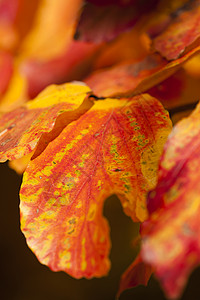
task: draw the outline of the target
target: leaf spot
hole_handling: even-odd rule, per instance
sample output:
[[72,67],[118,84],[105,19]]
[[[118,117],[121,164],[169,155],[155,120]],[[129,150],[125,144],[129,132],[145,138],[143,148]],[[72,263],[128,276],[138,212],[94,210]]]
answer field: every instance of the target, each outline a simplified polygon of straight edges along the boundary
[[76,230],[74,228],[69,231],[68,232],[69,236],[70,235]]
[[125,169],[115,168],[117,169],[113,169],[110,171],[116,172],[120,172],[124,170]]
[[76,224],[76,218],[72,218],[68,221],[69,223],[70,224]]

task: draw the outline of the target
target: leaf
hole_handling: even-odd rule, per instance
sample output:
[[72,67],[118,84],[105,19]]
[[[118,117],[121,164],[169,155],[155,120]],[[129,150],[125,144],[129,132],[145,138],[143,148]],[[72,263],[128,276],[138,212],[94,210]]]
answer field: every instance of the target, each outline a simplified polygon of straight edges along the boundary
[[[90,86],[94,93],[100,97],[108,97],[134,95],[145,91],[169,77],[181,67],[181,65],[194,55],[200,51],[200,45],[182,57],[174,61],[168,63],[166,60],[161,58],[158,54],[154,54],[147,56],[143,59],[139,61],[129,61],[125,63],[117,65],[109,69],[98,71],[92,74],[84,80],[88,86]],[[107,79],[105,82],[105,77]]]
[[88,87],[81,83],[73,83],[69,84],[65,84],[60,86],[50,86],[39,95],[35,100],[28,102],[23,106],[3,115],[0,120],[0,161],[12,160],[17,159],[32,152],[36,147],[39,140],[41,149],[37,149],[38,152],[42,151],[42,147],[44,147],[61,132],[64,127],[90,108],[92,104],[91,101],[84,101],[86,95],[91,91]]
[[122,203],[125,213],[137,221],[146,219],[145,197],[147,190],[155,185],[157,170],[157,163],[167,136],[171,128],[171,123],[166,112],[157,100],[147,95],[141,95],[131,99],[110,99],[95,101],[93,107],[75,121],[69,124],[54,141],[50,143],[42,153],[30,162],[25,172],[20,194],[21,202],[20,206],[21,212],[21,228],[26,237],[29,247],[34,251],[40,262],[47,265],[54,271],[62,270],[77,278],[84,277],[90,278],[94,276],[99,277],[107,274],[110,264],[108,257],[110,248],[109,229],[107,222],[102,214],[103,204],[106,198],[113,193],[117,194]]
[[195,56],[191,59],[186,62],[183,67],[190,76],[195,78],[199,78],[200,76],[199,65],[200,67],[200,56],[199,54]]
[[192,99],[187,96],[187,98],[186,98],[184,93],[185,93],[187,85],[187,80],[188,78],[185,73],[182,69],[180,69],[174,74],[163,81],[157,85],[148,90],[148,93],[154,97],[155,97],[161,101],[164,106],[168,109],[174,107],[180,106],[180,105],[188,103]]
[[186,9],[187,4],[188,5],[189,1],[187,0],[171,0],[167,1],[159,1],[157,7],[148,19],[144,27],[144,29],[150,38],[152,39],[154,38],[163,32],[178,15],[181,14],[181,11]]
[[151,192],[148,197],[148,210],[150,214],[149,218],[142,226],[141,234],[143,238],[142,253],[143,260],[155,269],[155,275],[159,280],[168,298],[173,299],[177,299],[181,294],[189,276],[193,269],[200,264],[200,242],[199,238],[200,234],[199,224],[200,212],[200,189],[199,182],[200,178],[199,167],[200,151],[199,153],[200,143],[200,106],[199,104],[190,117],[179,122],[172,132],[165,146],[164,153],[160,162],[158,182],[156,189]]
[[182,69],[180,69],[174,74],[149,90],[148,91],[149,94],[157,99],[162,102],[163,106],[169,110],[175,111],[177,107],[177,112],[179,111],[178,108],[184,107],[189,104],[196,103],[200,93],[199,79],[194,78],[189,75]]
[[121,34],[117,38],[110,42],[105,44],[101,49],[99,54],[95,61],[94,70],[112,66],[124,62],[122,61],[135,60],[140,60],[146,56],[147,54],[147,50],[144,43],[144,35],[139,32],[137,26],[135,29],[135,26],[132,30],[125,32]]
[[[190,50],[199,45],[200,29],[198,25],[200,21],[200,0],[196,0],[194,1],[186,1],[188,2],[182,1],[184,6],[179,7],[175,12],[174,10],[171,20],[166,28],[157,36],[153,40],[153,46],[156,50],[160,52],[162,56],[163,56],[169,60],[176,59],[184,54],[188,47]],[[166,0],[166,6],[169,5]],[[198,42],[192,45],[195,41]],[[156,20],[156,15],[154,17]]]
[[34,151],[30,152],[30,153],[26,155],[21,157],[21,158],[13,160],[8,162],[9,167],[14,170],[15,170],[16,173],[20,175],[24,173],[23,172],[27,169],[26,168],[30,161],[34,153]]
[[[35,97],[47,86],[51,84],[57,84],[76,79],[77,80],[87,75],[88,69],[94,60],[94,56],[99,47],[95,45],[88,43],[76,41],[72,41],[66,48],[62,54],[52,59],[45,61],[41,61],[37,59],[29,59],[22,61],[19,67],[19,70],[28,81],[28,93],[31,99]],[[40,76],[37,75],[40,74]]]
[[127,3],[120,1],[116,1],[113,3],[99,3],[99,1],[96,3],[86,3],[84,8],[77,27],[75,35],[75,39],[98,43],[105,41],[110,41],[116,37],[122,32],[132,28],[136,23],[142,15],[152,9],[158,1],[156,0],[151,0],[147,2],[135,1],[128,1]]
[[153,271],[152,267],[144,263],[140,255],[138,255],[134,261],[123,274],[121,278],[120,283],[119,289],[117,295],[117,299],[118,299],[122,292],[127,289],[135,287],[139,285],[144,285],[146,286]]

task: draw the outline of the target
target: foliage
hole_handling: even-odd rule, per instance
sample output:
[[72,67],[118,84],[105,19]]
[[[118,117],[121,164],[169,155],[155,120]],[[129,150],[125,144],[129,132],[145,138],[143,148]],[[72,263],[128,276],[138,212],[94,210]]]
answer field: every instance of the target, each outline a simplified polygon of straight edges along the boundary
[[23,173],[23,181],[20,192],[21,229],[25,236],[28,244],[41,263],[48,265],[54,271],[62,270],[76,278],[105,276],[110,268],[109,254],[110,248],[109,225],[102,213],[104,202],[109,195],[116,194],[120,200],[124,211],[133,221],[141,223],[140,238],[141,252],[122,276],[118,296],[125,289],[141,284],[146,284],[152,273],[158,278],[168,299],[175,299],[180,296],[191,272],[200,263],[199,246],[199,217],[200,193],[198,185],[199,141],[199,104],[190,116],[181,121],[195,106],[200,93],[199,77],[200,55],[200,0],[167,1],[117,0],[102,1],[89,0],[84,3],[80,0],[33,1],[19,0],[2,0],[0,4],[0,106],[0,162],[10,160],[10,166],[19,173]]

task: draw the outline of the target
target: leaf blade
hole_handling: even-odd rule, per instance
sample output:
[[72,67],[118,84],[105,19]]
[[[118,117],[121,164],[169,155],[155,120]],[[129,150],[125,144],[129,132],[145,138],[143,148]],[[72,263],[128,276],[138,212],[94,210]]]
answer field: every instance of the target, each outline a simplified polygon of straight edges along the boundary
[[198,224],[200,203],[199,202],[199,187],[198,183],[199,177],[198,165],[199,155],[199,104],[195,111],[187,118],[178,123],[174,129],[166,145],[163,157],[160,164],[158,184],[155,190],[149,194],[148,201],[148,209],[150,213],[150,218],[143,224],[141,233],[143,237],[142,256],[145,262],[150,263],[155,269],[155,273],[161,284],[168,298],[173,299],[177,299],[181,294],[189,276],[192,271],[200,262],[199,255],[199,228]]
[[[42,135],[47,132],[51,132],[54,127],[57,117],[68,111],[71,111],[72,116],[68,118],[65,122],[71,121],[79,116],[76,110],[80,107],[90,89],[85,85],[73,83],[71,84],[66,84],[59,86],[50,86],[45,90],[34,100],[29,102],[24,106],[3,115],[0,121],[1,138],[0,139],[0,147],[1,161],[12,160],[19,158],[33,151]],[[84,109],[79,112],[80,114],[91,107],[89,103]]]
[[[21,222],[22,230],[26,237],[28,243],[41,262],[47,264],[54,270],[62,270],[77,278],[83,277],[102,276],[108,273],[109,265],[108,255],[110,247],[108,223],[102,215],[102,209],[105,198],[114,193],[120,196],[125,212],[137,221],[146,218],[145,203],[145,193],[149,186],[155,184],[152,180],[152,176],[155,177],[158,159],[163,144],[171,128],[170,122],[160,103],[147,95],[135,97],[131,100],[123,99],[119,100],[109,99],[95,102],[95,105],[75,122],[70,123],[54,141],[48,145],[41,155],[31,161],[24,175],[23,183],[20,194],[21,200],[20,208],[22,217]],[[145,165],[141,168],[141,163],[146,161],[148,158],[152,164],[152,170],[149,171]],[[149,117],[152,121],[150,130],[149,119],[144,117],[144,111],[148,112],[150,106]],[[156,131],[159,143],[155,146],[155,137]],[[136,119],[141,120],[141,132]],[[152,117],[152,113],[157,117],[157,124]],[[149,135],[149,140],[144,141],[145,135]],[[150,156],[151,150],[155,155]],[[68,245],[64,242],[68,240]],[[65,251],[69,254],[64,255]]]
[[[159,55],[157,54],[150,54],[138,61],[128,61],[121,64],[116,65],[108,69],[95,72],[88,77],[84,81],[94,92],[97,96],[112,97],[119,97],[132,96],[146,91],[157,84],[169,77],[177,71],[182,65],[184,63],[200,51],[200,46],[198,46],[180,58],[170,62],[168,62]],[[105,82],[104,77],[110,78]]]

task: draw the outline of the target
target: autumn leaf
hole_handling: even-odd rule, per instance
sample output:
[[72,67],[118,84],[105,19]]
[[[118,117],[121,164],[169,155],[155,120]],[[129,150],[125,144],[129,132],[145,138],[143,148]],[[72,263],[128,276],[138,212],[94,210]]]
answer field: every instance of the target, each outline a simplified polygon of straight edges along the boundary
[[153,271],[152,267],[144,263],[140,255],[140,253],[129,267],[123,274],[121,278],[120,283],[119,289],[117,295],[117,299],[118,299],[122,292],[127,289],[135,287],[139,285],[147,285],[148,282],[151,275],[152,275]]
[[[196,0],[194,1],[171,1],[172,2],[182,3],[182,5],[178,7],[171,12],[169,8],[170,6],[170,1],[164,1],[163,2],[164,4],[161,10],[156,11],[154,16],[152,16],[151,20],[157,20],[160,14],[161,17],[157,25],[159,31],[162,26],[164,27],[162,31],[156,36],[154,35],[153,42],[153,46],[155,50],[160,52],[163,56],[169,60],[176,59],[186,53],[189,48],[190,50],[199,45],[200,30],[198,25],[200,21],[200,0]],[[167,19],[166,13],[162,15],[162,10],[167,12],[169,16],[169,20],[165,20]],[[161,24],[167,24],[164,26]]]
[[171,123],[166,112],[157,100],[147,95],[142,95],[129,99],[109,99],[94,101],[94,106],[75,121],[68,124],[58,137],[46,147],[42,153],[30,162],[25,172],[20,194],[21,202],[20,206],[21,212],[21,228],[26,237],[28,245],[35,253],[39,260],[55,271],[62,270],[77,278],[84,277],[90,278],[94,276],[99,277],[107,274],[110,264],[108,257],[110,248],[109,229],[107,222],[102,214],[103,203],[108,196],[114,193],[120,198],[124,211],[136,221],[142,221],[147,218],[145,196],[147,191],[155,185],[158,161],[164,144],[171,128]]
[[186,98],[185,93],[189,79],[185,72],[181,69],[174,74],[163,81],[157,85],[148,90],[148,93],[162,102],[162,103],[167,109],[178,106],[188,103],[191,99],[191,97],[189,98],[187,93],[187,97]]
[[[84,80],[88,86],[90,86],[94,93],[100,97],[108,97],[134,95],[145,91],[156,85],[164,80],[170,76],[178,70],[184,62],[200,51],[200,46],[199,46],[180,58],[171,62],[169,62],[164,59],[157,54],[153,54],[147,56],[141,60],[137,61],[129,61],[116,65],[111,68],[100,70],[92,74]],[[105,82],[105,77],[107,79]]]
[[34,149],[33,151],[26,155],[8,162],[9,167],[15,171],[16,173],[20,175],[23,174],[34,153]]
[[80,18],[79,23],[76,30],[75,37],[76,39],[98,43],[105,41],[109,41],[117,37],[121,33],[133,27],[142,15],[146,12],[151,10],[157,4],[158,0],[152,0],[144,3],[144,2],[133,0],[127,2],[123,1],[100,2],[98,1],[87,1]]
[[143,240],[142,247],[142,257],[144,261],[152,266],[155,270],[155,275],[159,280],[166,294],[169,299],[177,299],[181,294],[189,276],[192,270],[200,264],[199,231],[200,206],[199,171],[199,161],[200,157],[199,153],[200,117],[200,106],[199,104],[190,117],[179,122],[172,132],[165,146],[164,153],[160,162],[158,182],[156,189],[149,194],[148,201],[148,209],[150,216],[148,220],[142,224],[142,228],[141,232]]
[[181,9],[185,10],[189,2],[188,0],[174,0],[164,1],[160,0],[156,8],[149,17],[144,25],[144,30],[148,35],[151,39],[153,39],[160,34],[166,30],[173,20],[181,14]]
[[71,83],[58,86],[51,86],[44,90],[35,100],[28,102],[25,105],[3,115],[0,120],[0,161],[12,160],[17,159],[32,152],[36,147],[40,140],[38,152],[43,151],[40,149],[46,146],[49,141],[55,138],[67,124],[77,118],[91,107],[91,101],[84,101],[86,95],[91,91],[88,87],[81,83]]
[[191,104],[196,103],[200,93],[199,79],[193,77],[189,75],[182,68],[174,74],[149,90],[148,91],[149,94],[154,97],[161,101],[163,105],[167,110],[179,112],[179,108],[181,112],[181,107],[185,108]]
[[[28,83],[28,94],[31,99],[35,97],[47,86],[52,83],[56,83],[57,84],[76,79],[77,80],[87,75],[88,71],[94,59],[98,47],[92,44],[79,41],[72,41],[65,50],[63,54],[53,59],[43,62],[36,59],[29,59],[22,61],[19,67],[19,72],[27,79]],[[37,75],[40,74],[40,76]]]
[[1,114],[12,111],[13,110],[24,104],[28,99],[28,92],[27,94],[28,87],[28,83],[26,78],[18,72],[18,68],[16,67],[15,66],[13,71],[12,76],[9,81],[8,84],[6,91],[3,94],[0,100],[0,110]]
[[146,35],[141,35],[141,34],[138,30],[137,26],[132,29],[132,30],[125,32],[112,41],[102,46],[99,52],[100,52],[96,59],[94,63],[93,69],[95,70],[113,66],[114,65],[121,63],[124,61],[133,60],[138,61],[136,60],[140,60],[145,57],[148,53],[147,51],[145,41],[146,43]]

